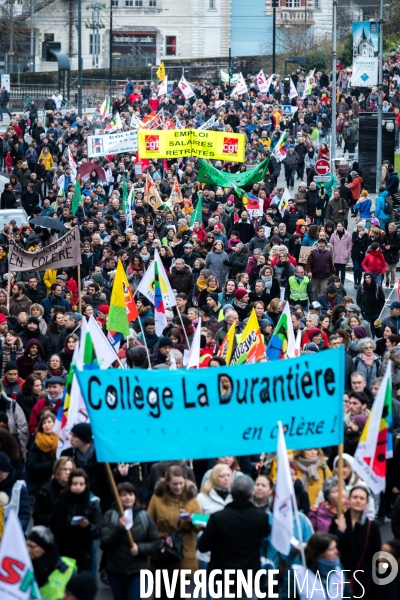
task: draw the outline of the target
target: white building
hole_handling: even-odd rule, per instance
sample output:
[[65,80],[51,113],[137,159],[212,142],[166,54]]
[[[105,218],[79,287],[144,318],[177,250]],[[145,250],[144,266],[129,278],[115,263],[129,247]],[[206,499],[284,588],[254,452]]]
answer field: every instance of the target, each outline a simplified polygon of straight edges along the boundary
[[[279,0],[279,5],[276,10],[276,22],[277,28],[283,31],[288,28],[292,28],[298,26],[310,28],[310,33],[313,33],[315,38],[324,39],[331,39],[333,28],[333,4],[331,0]],[[266,0],[266,15],[272,15],[272,0]],[[302,34],[299,29],[300,36]]]
[[[230,39],[230,0],[105,0],[106,6],[99,10],[99,21],[102,25],[97,34],[84,24],[92,22],[92,9],[87,10],[88,3],[82,2],[82,41],[83,69],[90,69],[93,65],[93,57],[98,55],[98,68],[109,68],[110,30],[110,1],[113,3],[112,42],[113,66],[118,67],[157,65],[164,59],[184,59],[191,58],[228,56]],[[64,0],[54,0],[35,14],[35,71],[57,70],[57,63],[46,60],[46,43],[61,43],[61,49],[71,58],[71,69],[77,69],[77,2],[68,2]],[[25,24],[29,28],[29,19]]]

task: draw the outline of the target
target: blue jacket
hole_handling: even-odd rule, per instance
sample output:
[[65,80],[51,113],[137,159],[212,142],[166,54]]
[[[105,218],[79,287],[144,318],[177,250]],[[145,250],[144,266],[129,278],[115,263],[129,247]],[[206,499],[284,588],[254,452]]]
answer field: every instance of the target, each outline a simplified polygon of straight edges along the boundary
[[384,225],[388,220],[390,215],[385,213],[384,210],[385,205],[385,201],[384,199],[389,195],[388,191],[383,191],[377,196],[376,201],[375,208],[375,212],[374,216],[379,220],[381,225],[383,224]]
[[387,182],[386,189],[391,195],[398,192],[399,184],[399,178],[398,174],[395,170],[390,176]]
[[371,217],[371,211],[372,201],[368,199],[362,202],[358,201],[354,208],[355,213],[360,212],[360,215],[361,219],[370,219]]
[[305,246],[310,247],[314,245],[317,241],[317,238],[311,238],[310,239],[309,234],[307,231],[304,236],[301,243],[301,246]]
[[124,92],[127,96],[131,95],[134,91],[134,85],[132,81],[126,83],[125,92]]
[[41,303],[44,309],[44,318],[47,323],[51,322],[50,321],[51,317],[50,313],[53,306],[58,306],[65,307],[66,311],[70,311],[70,306],[67,300],[63,298],[59,297],[55,297],[50,293],[48,297],[42,300]]

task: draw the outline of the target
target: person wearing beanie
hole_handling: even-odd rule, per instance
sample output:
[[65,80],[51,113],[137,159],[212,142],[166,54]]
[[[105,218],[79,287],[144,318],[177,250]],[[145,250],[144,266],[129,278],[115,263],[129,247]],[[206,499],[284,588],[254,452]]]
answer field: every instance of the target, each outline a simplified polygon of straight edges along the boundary
[[368,195],[368,191],[364,189],[361,193],[361,195],[354,207],[354,210],[356,218],[356,223],[361,219],[365,221],[368,230],[370,225],[371,219],[371,214],[372,202]]
[[323,294],[319,295],[317,299],[321,306],[321,313],[330,317],[335,306],[339,304],[338,297],[338,290],[334,283],[330,283],[326,288]]
[[41,598],[58,599],[62,599],[68,582],[76,570],[76,560],[66,557],[60,557],[54,541],[54,537],[50,529],[42,525],[32,527],[27,539],[27,548],[31,559],[36,581],[38,585]]
[[[142,507],[137,498],[136,488],[129,482],[125,482],[118,485],[118,492],[124,511],[128,512],[129,518],[125,515],[121,518],[115,506],[107,511],[103,518],[100,539],[101,547],[105,550],[107,559],[105,568],[113,595],[115,599],[129,599],[140,598],[139,588],[140,580],[140,571],[147,568],[147,560],[159,550],[160,540],[156,526],[152,518]],[[134,541],[134,547],[130,548],[125,528],[128,524]]]
[[18,479],[18,475],[16,470],[12,465],[9,458],[4,452],[0,452],[0,493],[4,492],[11,501],[4,507],[4,516],[6,520],[12,508],[18,516],[23,531],[26,531],[30,518],[30,504],[29,495],[25,481]]
[[5,392],[6,396],[16,401],[17,397],[21,390],[21,385],[24,381],[19,375],[18,367],[15,361],[9,360],[5,365],[3,369],[3,376],[1,380],[1,389]]
[[28,342],[33,339],[39,341],[43,349],[44,354],[43,358],[47,361],[51,357],[52,349],[48,337],[40,332],[39,326],[40,324],[39,319],[33,316],[30,316],[27,321],[27,324],[23,332],[20,336],[22,342],[25,347]]
[[165,364],[167,360],[169,353],[173,346],[171,339],[168,337],[160,337],[156,346],[156,351],[150,355],[150,362],[152,367],[161,364]]
[[364,327],[362,326],[357,326],[353,328],[354,339],[358,340],[368,337],[368,333]]
[[64,596],[64,600],[95,600],[97,592],[97,586],[95,578],[92,573],[86,572],[74,574],[66,585],[66,592]]
[[232,303],[234,308],[237,312],[239,316],[239,320],[242,322],[250,315],[249,298],[249,293],[246,289],[242,288],[238,288],[234,293],[234,299]]
[[101,516],[100,501],[90,490],[89,476],[83,468],[76,468],[71,471],[65,491],[61,493],[54,507],[51,522],[51,528],[61,556],[67,556],[76,560],[78,571],[91,570],[93,566],[94,541],[98,539],[100,534]]

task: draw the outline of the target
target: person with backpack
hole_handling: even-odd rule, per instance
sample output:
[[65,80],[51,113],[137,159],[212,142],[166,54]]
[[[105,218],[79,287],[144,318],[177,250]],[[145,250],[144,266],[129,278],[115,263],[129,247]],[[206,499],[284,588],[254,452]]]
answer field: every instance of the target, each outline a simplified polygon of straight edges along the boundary
[[382,184],[379,188],[379,193],[376,199],[375,207],[375,211],[374,215],[376,219],[378,219],[381,227],[386,230],[388,229],[386,227],[390,217],[393,207],[393,202],[389,195],[389,193]]
[[357,304],[360,308],[364,319],[370,323],[372,337],[375,337],[375,328],[374,323],[378,318],[385,304],[385,296],[381,286],[377,284],[374,273],[368,270],[364,275],[363,284],[358,288],[356,300]]

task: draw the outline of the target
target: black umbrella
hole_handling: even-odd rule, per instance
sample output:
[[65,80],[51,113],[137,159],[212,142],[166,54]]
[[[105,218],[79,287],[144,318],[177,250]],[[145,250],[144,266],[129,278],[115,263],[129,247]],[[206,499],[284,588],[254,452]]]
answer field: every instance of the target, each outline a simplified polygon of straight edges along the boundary
[[48,228],[50,228],[54,230],[61,231],[65,229],[65,225],[58,219],[44,216],[40,216],[29,221],[30,225],[32,222],[32,224],[43,227]]

